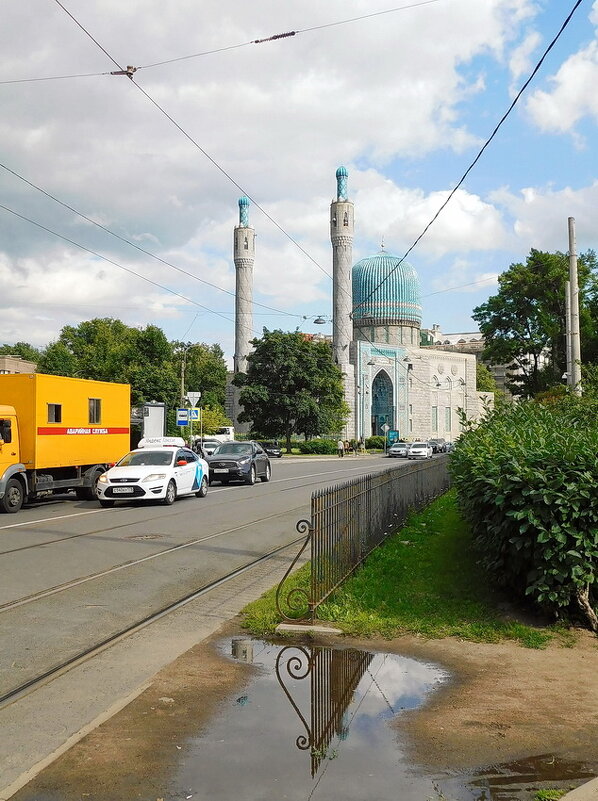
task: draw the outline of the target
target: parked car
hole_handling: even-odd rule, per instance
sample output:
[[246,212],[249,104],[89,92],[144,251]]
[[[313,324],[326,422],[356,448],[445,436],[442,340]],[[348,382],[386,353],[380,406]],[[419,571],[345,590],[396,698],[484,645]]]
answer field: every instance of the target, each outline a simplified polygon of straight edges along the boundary
[[408,459],[423,459],[432,458],[433,452],[432,445],[428,442],[416,442],[411,444],[408,454]]
[[446,452],[446,442],[444,438],[436,438],[429,440],[429,442],[433,449],[433,453],[441,453]]
[[201,446],[203,452],[206,456],[211,455],[216,448],[221,444],[221,441],[209,439],[210,438],[201,440],[198,438],[195,442],[194,447]]
[[269,457],[276,458],[281,458],[283,454],[282,453],[282,449],[277,441],[258,441],[258,443],[263,449]]
[[409,443],[402,442],[398,442],[391,445],[386,454],[390,457],[402,457],[404,458],[408,456],[410,445]]
[[263,482],[268,482],[271,477],[271,468],[268,456],[259,443],[255,442],[244,442],[233,441],[220,444],[207,459],[209,467],[209,480],[211,485],[214,481],[219,481],[223,484],[227,484],[233,480],[242,481],[247,484],[254,485],[258,477]]
[[184,447],[184,439],[177,437],[151,438],[145,446],[129,452],[118,462],[99,477],[97,487],[99,504],[106,508],[114,506],[116,500],[158,500],[167,505],[172,504],[178,496],[194,494],[198,497],[206,497],[208,490],[208,464],[188,448]]

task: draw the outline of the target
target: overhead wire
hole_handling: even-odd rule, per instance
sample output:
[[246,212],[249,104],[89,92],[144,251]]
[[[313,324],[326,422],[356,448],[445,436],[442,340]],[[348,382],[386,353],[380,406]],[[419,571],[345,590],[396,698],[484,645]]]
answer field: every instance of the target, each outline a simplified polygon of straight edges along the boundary
[[545,59],[567,27],[575,12],[583,0],[576,0],[571,10],[565,19],[559,30],[545,50],[529,76],[515,96],[513,100],[475,157],[439,208],[412,244],[389,273],[375,285],[363,301],[353,307],[352,313],[362,307],[398,269],[410,253],[418,244],[449,203],[490,144],[541,67]]
[[[95,220],[57,197],[1,162],[0,167],[29,186],[63,207],[117,239],[131,246],[140,252],[153,258],[161,263],[194,280],[236,298],[236,293],[219,286],[200,277],[172,263],[158,255],[144,248]],[[294,317],[302,317],[300,315],[285,311],[251,300],[252,305],[264,308],[276,313]],[[246,297],[240,296],[242,300],[250,300]]]
[[[422,0],[422,1],[341,20],[315,25],[292,31],[276,34],[231,45],[216,48],[134,67],[134,71],[156,67],[233,50],[249,46],[253,44],[263,44],[293,37],[299,34],[347,24],[435,3],[441,0]],[[52,76],[16,79],[0,81],[0,85],[68,79],[72,78],[109,76],[116,74],[112,72],[97,72]],[[119,67],[119,74],[128,74],[126,70],[122,71]],[[76,21],[72,14],[65,10],[74,21]]]

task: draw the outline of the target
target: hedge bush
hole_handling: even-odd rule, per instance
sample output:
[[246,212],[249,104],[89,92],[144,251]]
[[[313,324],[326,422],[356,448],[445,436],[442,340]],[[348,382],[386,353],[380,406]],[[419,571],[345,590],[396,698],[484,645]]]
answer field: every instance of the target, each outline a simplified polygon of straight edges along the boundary
[[598,600],[598,400],[568,398],[548,406],[532,401],[496,409],[480,425],[465,432],[458,441],[451,458],[451,471],[462,511],[471,526],[482,563],[494,581],[517,594],[529,596],[535,603],[557,616],[562,609],[576,607],[593,630],[598,628],[594,606]]
[[384,449],[384,445],[385,437],[377,435],[369,437],[365,440],[365,445],[366,449]]
[[301,454],[337,454],[337,441],[326,439],[313,439],[305,442],[298,442],[296,445]]

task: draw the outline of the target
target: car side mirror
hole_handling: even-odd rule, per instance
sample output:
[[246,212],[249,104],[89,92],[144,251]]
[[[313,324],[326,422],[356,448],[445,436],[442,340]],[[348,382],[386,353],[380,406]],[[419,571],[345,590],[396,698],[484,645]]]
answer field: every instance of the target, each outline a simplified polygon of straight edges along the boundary
[[183,459],[181,459],[177,461],[177,465],[180,466],[184,466],[188,464],[187,460]]

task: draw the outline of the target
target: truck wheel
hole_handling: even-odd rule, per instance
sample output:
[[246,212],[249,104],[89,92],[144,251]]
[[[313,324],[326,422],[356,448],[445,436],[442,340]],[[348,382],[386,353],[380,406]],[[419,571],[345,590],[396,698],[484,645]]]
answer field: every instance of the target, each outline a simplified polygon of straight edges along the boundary
[[15,479],[10,479],[7,483],[4,496],[0,501],[0,508],[7,513],[17,513],[21,508],[24,501],[24,497],[23,486],[19,480]]
[[207,476],[203,476],[199,490],[196,493],[196,497],[201,498],[205,498],[208,492],[208,481],[206,477]]
[[168,485],[165,497],[162,501],[162,505],[171,505],[174,503],[177,494],[175,481],[171,480]]
[[104,508],[110,508],[114,507],[115,503],[115,501],[110,499],[99,499],[100,506]]

